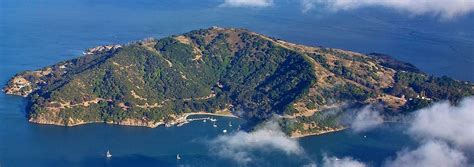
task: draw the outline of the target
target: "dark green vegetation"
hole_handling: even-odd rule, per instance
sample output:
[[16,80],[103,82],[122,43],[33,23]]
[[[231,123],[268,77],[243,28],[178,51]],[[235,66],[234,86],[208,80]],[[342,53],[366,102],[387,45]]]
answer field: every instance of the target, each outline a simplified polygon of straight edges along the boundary
[[[157,40],[151,39],[131,43],[124,46],[104,46],[90,49],[86,55],[50,66],[37,71],[29,71],[18,74],[10,81],[5,89],[6,93],[28,96],[30,103],[28,116],[33,122],[69,125],[91,122],[105,122],[120,123],[130,119],[145,122],[166,122],[174,120],[183,113],[203,111],[210,112],[226,109],[232,110],[235,115],[257,122],[270,118],[274,114],[286,115],[289,122],[281,122],[289,128],[288,133],[297,130],[311,133],[316,130],[304,129],[303,124],[307,123],[318,130],[323,130],[328,127],[338,127],[338,114],[327,114],[323,109],[346,102],[364,104],[380,103],[386,106],[387,112],[413,110],[439,100],[447,99],[456,102],[462,97],[474,94],[473,85],[444,77],[438,78],[421,73],[413,66],[393,60],[385,56],[371,56],[334,49],[306,47],[292,44],[240,29],[209,28]],[[298,125],[294,124],[293,120],[300,120]]]

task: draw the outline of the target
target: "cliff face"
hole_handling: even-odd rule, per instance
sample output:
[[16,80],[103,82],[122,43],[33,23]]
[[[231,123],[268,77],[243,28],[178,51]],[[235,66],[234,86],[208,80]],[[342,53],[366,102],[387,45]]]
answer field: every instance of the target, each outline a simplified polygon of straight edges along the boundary
[[462,97],[474,94],[474,86],[470,83],[457,81],[446,77],[437,78],[422,73],[412,65],[394,60],[387,56],[378,54],[367,55],[336,49],[304,46],[290,43],[241,29],[213,28],[198,30],[157,40],[149,39],[125,45],[115,45],[101,46],[87,50],[83,56],[34,71],[27,71],[18,74],[11,79],[4,89],[5,93],[27,97],[30,101],[29,118],[31,122],[61,125],[74,125],[95,122],[154,127],[164,123],[173,122],[185,113],[202,111],[211,112],[231,107],[233,114],[257,123],[265,120],[275,114],[284,115],[281,123],[290,134],[302,135],[344,128],[338,120],[343,111],[328,115],[326,111],[343,105],[358,104],[379,104],[390,114],[413,110],[427,105],[434,101],[447,99],[456,102]]

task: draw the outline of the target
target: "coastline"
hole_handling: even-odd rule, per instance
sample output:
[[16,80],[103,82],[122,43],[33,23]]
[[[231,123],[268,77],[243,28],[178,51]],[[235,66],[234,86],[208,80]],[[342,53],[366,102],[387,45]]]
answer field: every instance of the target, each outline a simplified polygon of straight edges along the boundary
[[[301,134],[290,136],[290,138],[296,139],[305,137],[314,136],[322,135],[330,133],[337,132],[349,129],[352,127],[341,127],[343,128],[338,128],[324,131],[312,133],[305,134]],[[383,121],[382,124],[406,124],[406,122],[396,121]]]
[[343,127],[345,128],[340,128],[324,131],[311,133],[305,134],[291,135],[290,138],[294,139],[305,138],[303,137],[317,136],[330,133],[342,131],[348,129],[348,127]]
[[213,116],[228,117],[239,118],[239,117],[232,114],[222,113],[214,113],[198,112],[194,112],[192,113],[186,113],[185,115],[186,119],[188,116],[197,115],[208,115]]
[[[162,125],[165,127],[178,126],[178,127],[196,120],[188,119],[189,116],[197,115],[210,116],[224,117],[239,118],[238,116],[232,114],[228,109],[219,110],[214,113],[205,112],[203,111],[197,112],[183,113],[178,116],[175,116],[174,120],[168,122],[162,121],[149,121],[137,119],[130,119],[130,118],[119,121],[121,122],[107,121],[86,121],[70,118],[67,121],[67,123],[63,123],[64,120],[55,121],[51,121],[46,119],[38,118],[32,118],[28,119],[29,122],[38,124],[59,126],[70,127],[78,126],[88,124],[93,124],[98,123],[104,124],[126,126],[141,127],[156,128]],[[340,127],[342,128],[337,128],[321,131],[309,133],[297,133],[289,134],[288,136],[293,139],[297,139],[306,137],[323,135],[325,134],[342,131],[351,128],[349,127]],[[384,121],[384,123],[403,123],[398,121]],[[209,117],[202,119],[210,119]]]
[[[156,128],[164,124],[164,127],[181,126],[191,122],[188,118],[190,116],[196,115],[224,117],[239,118],[239,117],[234,115],[229,112],[222,112],[222,111],[214,113],[209,113],[201,111],[202,112],[197,112],[185,113],[181,114],[178,118],[173,121],[169,122],[159,121],[160,122],[150,121],[147,122],[143,120],[133,119],[126,119],[120,122],[93,121],[85,122],[86,121],[77,120],[72,123],[66,124],[55,121],[44,121],[32,119],[27,120],[30,122],[38,124],[47,125],[61,126],[66,127],[71,127],[89,124],[104,124],[126,126],[141,127]],[[351,127],[341,127],[343,128],[338,128],[322,131],[311,133],[304,134],[288,135],[291,139],[300,139],[306,137],[317,136],[337,132],[345,130]],[[387,121],[386,123],[400,123],[395,121]]]
[[220,110],[215,113],[209,113],[201,111],[199,112],[184,113],[180,115],[174,120],[169,122],[159,121],[149,121],[137,119],[125,119],[119,122],[109,121],[110,122],[104,121],[91,121],[75,120],[71,118],[67,120],[67,124],[62,122],[65,120],[53,121],[41,118],[32,118],[28,119],[28,122],[39,124],[48,125],[53,125],[60,126],[71,127],[88,124],[97,123],[102,123],[114,125],[131,126],[142,127],[155,128],[161,125],[165,125],[165,127],[170,127],[175,125],[180,126],[189,123],[188,117],[194,115],[204,115],[224,117],[240,118],[229,112]]

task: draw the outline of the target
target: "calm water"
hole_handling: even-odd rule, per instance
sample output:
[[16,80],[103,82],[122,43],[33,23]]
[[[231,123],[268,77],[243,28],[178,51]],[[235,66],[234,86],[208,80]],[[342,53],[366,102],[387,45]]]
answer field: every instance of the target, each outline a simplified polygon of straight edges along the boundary
[[[227,8],[216,7],[222,2],[217,0],[194,1],[190,0],[140,0],[136,1],[120,0],[0,0],[0,85],[4,85],[12,75],[21,71],[35,69],[80,55],[84,49],[102,44],[121,43],[151,37],[157,38],[215,25],[226,27],[240,27],[301,44],[342,48],[365,53],[374,52],[387,53],[397,58],[414,64],[430,74],[451,76],[457,79],[474,81],[474,16],[470,15],[450,21],[442,21],[428,16],[410,17],[394,12],[377,9],[369,9],[336,13],[329,13],[318,10],[302,14],[299,4],[292,1],[275,1],[275,6],[263,9]],[[155,129],[94,124],[70,128],[31,124],[25,120],[25,102],[21,97],[7,96],[2,93],[0,97],[0,166],[127,166],[136,165],[187,166],[208,166],[239,165],[230,160],[219,158],[209,149],[208,141],[222,134],[221,129],[212,127],[209,123],[195,122],[182,127],[160,128]],[[394,156],[397,150],[412,146],[414,142],[409,139],[400,126],[388,125],[364,134],[355,134],[350,131],[344,131],[321,136],[303,138],[299,140],[308,156],[295,158],[278,151],[257,153],[261,158],[253,162],[262,166],[281,165],[304,165],[314,161],[318,162],[324,154],[342,157],[348,155],[377,166],[388,157]],[[236,126],[241,120],[221,117],[220,122],[223,125],[232,120]],[[108,148],[115,155],[108,161],[103,155]],[[182,160],[176,161],[176,153],[181,154]]]

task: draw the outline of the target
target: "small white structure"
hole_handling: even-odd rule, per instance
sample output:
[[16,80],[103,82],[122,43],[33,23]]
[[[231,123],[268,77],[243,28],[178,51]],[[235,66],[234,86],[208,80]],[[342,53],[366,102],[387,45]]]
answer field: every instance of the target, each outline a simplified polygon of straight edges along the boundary
[[109,150],[106,152],[106,157],[109,158],[113,157],[112,156],[112,155]]

